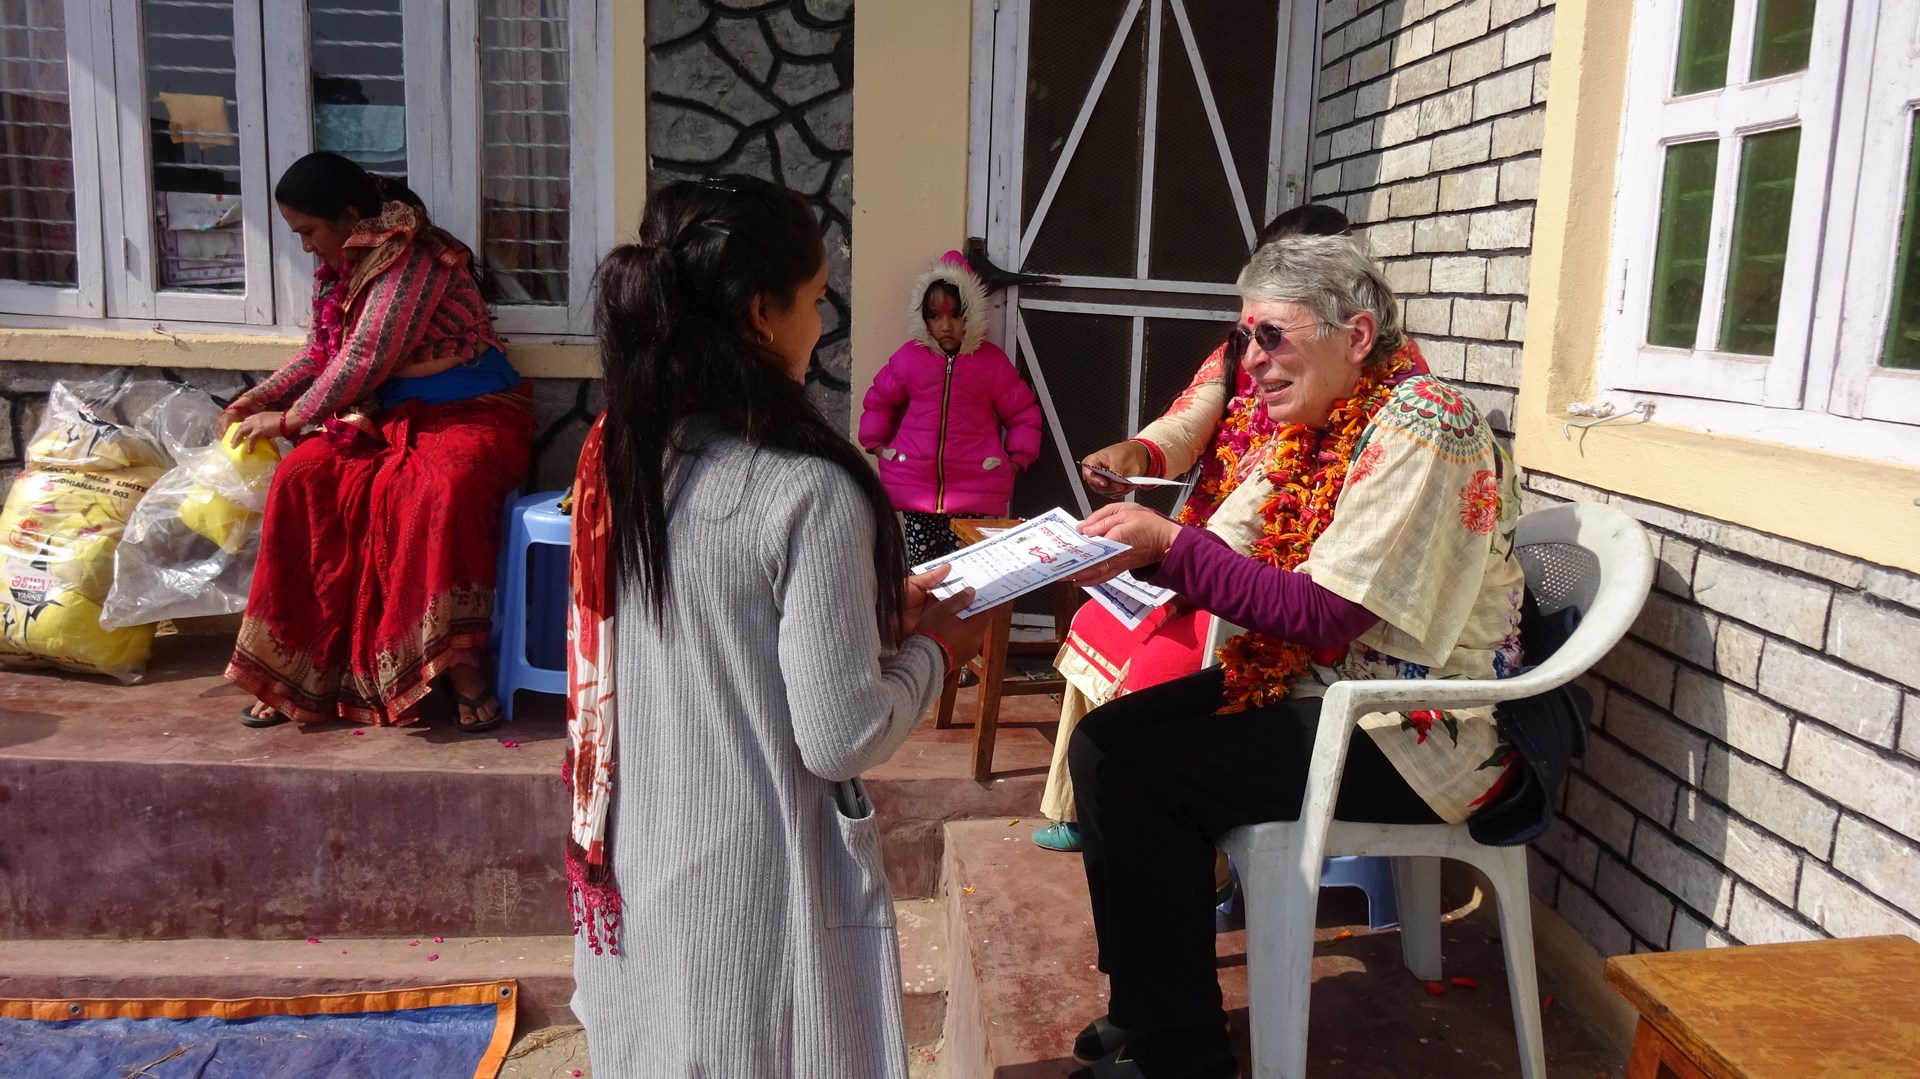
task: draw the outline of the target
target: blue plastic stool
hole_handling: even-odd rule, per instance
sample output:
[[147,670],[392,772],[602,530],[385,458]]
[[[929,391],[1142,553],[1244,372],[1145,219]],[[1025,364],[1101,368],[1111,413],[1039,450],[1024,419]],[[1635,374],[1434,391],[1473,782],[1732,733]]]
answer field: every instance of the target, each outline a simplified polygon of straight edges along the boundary
[[[1344,856],[1324,859],[1322,868],[1321,887],[1347,886],[1360,888],[1367,897],[1370,928],[1376,931],[1394,927],[1398,924],[1397,899],[1390,857]],[[1236,866],[1233,893],[1227,901],[1217,906],[1215,918],[1216,932],[1227,932],[1245,926]]]
[[1370,928],[1377,931],[1398,925],[1397,899],[1390,857],[1343,856],[1324,859],[1322,870],[1321,887],[1345,886],[1360,888],[1367,897]]
[[571,518],[557,509],[563,492],[543,492],[509,502],[504,513],[502,550],[494,618],[497,647],[496,693],[506,718],[513,719],[515,692],[522,690],[561,695],[567,693],[567,620]]

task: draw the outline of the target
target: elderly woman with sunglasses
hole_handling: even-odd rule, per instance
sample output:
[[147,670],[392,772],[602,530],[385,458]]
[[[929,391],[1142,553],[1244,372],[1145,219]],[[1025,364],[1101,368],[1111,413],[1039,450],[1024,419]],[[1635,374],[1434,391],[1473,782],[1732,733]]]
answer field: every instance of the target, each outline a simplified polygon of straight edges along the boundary
[[[1244,307],[1228,345],[1253,381],[1257,399],[1277,427],[1262,457],[1264,528],[1245,555],[1208,532],[1131,504],[1113,504],[1091,515],[1082,530],[1128,543],[1131,551],[1082,576],[1086,584],[1130,568],[1248,631],[1227,642],[1220,666],[1122,697],[1089,713],[1072,735],[1067,757],[1082,816],[1082,840],[1101,968],[1110,978],[1109,1013],[1084,1030],[1073,1051],[1096,1079],[1209,1079],[1239,1074],[1228,1045],[1213,951],[1214,849],[1217,837],[1240,824],[1298,818],[1323,688],[1342,678],[1498,678],[1518,669],[1522,573],[1513,556],[1514,472],[1476,408],[1454,388],[1415,369],[1401,351],[1398,305],[1375,262],[1349,237],[1306,237],[1261,247],[1238,279]],[[1336,807],[1341,819],[1390,823],[1461,822],[1503,789],[1514,754],[1500,739],[1490,710],[1368,715],[1352,739]]]
[[[1224,344],[1209,356],[1164,414],[1129,439],[1093,452],[1082,461],[1082,478],[1094,492],[1117,500],[1136,488],[1093,472],[1095,465],[1122,476],[1171,477],[1198,467],[1193,489],[1175,517],[1180,523],[1203,527],[1245,555],[1266,529],[1261,510],[1272,491],[1258,465],[1278,425],[1268,416],[1237,350],[1230,357]],[[1090,710],[1117,697],[1197,672],[1202,665],[1202,645],[1208,634],[1209,614],[1177,601],[1154,611],[1136,627],[1127,628],[1098,604],[1085,604],[1074,619],[1054,664],[1066,679],[1054,756],[1041,807],[1052,823],[1034,832],[1034,843],[1052,850],[1079,851],[1078,814],[1065,755],[1072,729]],[[1307,204],[1280,213],[1261,233],[1259,246],[1298,237],[1347,235],[1350,225],[1343,213],[1327,205]],[[1415,341],[1402,335],[1396,358],[1407,360],[1413,373],[1427,372]],[[1219,871],[1225,882],[1224,856]]]

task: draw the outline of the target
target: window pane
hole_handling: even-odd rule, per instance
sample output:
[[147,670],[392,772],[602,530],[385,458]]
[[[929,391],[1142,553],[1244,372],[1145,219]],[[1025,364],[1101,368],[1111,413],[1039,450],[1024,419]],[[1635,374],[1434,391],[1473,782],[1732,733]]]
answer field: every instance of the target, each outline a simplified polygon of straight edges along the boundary
[[234,125],[236,84],[232,3],[221,0],[145,0],[143,18],[153,185],[159,255],[157,288],[233,294],[242,291],[245,273],[241,219],[240,148]]
[[1673,94],[1681,96],[1722,88],[1726,82],[1734,0],[1686,0],[1682,13]]
[[1920,369],[1920,111],[1914,117],[1913,135],[1910,142],[1906,189],[1898,252],[1896,258],[1893,298],[1880,365],[1891,368]]
[[70,286],[77,284],[74,190],[63,6],[61,0],[0,0],[0,279],[41,285]]
[[1647,339],[1652,345],[1693,348],[1699,322],[1717,174],[1718,139],[1670,146],[1666,153]]
[[1772,355],[1790,231],[1800,128],[1788,128],[1747,137],[1742,145],[1728,284],[1718,347],[1724,351],[1755,355]]
[[1815,7],[1815,0],[1758,0],[1750,79],[1759,80],[1807,70]]
[[317,3],[309,9],[314,133],[314,149],[342,154],[378,174],[405,180],[407,147],[400,0],[352,0],[346,3]]
[[566,0],[481,0],[480,68],[483,91],[481,205],[483,288],[489,302],[511,304],[563,305],[568,301],[570,128],[568,109],[568,33]]

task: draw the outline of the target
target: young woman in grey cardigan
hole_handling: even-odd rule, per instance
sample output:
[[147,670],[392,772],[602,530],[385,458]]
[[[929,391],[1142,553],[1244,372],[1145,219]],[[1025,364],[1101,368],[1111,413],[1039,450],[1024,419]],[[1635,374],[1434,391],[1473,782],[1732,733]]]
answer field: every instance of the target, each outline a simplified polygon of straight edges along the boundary
[[568,775],[576,798],[569,845],[570,890],[582,935],[576,947],[574,1011],[586,1026],[595,1073],[614,1078],[904,1079],[906,1067],[895,929],[872,810],[858,776],[894,753],[929,707],[951,666],[978,651],[980,629],[958,619],[970,593],[937,603],[926,592],[945,570],[907,581],[903,542],[885,494],[853,445],[809,404],[803,380],[819,331],[827,268],[819,230],[805,203],[790,191],[746,176],[670,184],[650,197],[638,244],[617,247],[601,266],[596,316],[609,402],[583,453],[576,491],[573,660]]

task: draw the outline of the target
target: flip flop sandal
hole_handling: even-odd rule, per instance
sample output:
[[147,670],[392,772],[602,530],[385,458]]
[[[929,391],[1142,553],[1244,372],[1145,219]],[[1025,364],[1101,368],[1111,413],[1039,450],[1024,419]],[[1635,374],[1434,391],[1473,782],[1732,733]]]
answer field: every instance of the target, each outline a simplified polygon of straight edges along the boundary
[[502,725],[506,720],[504,709],[493,692],[487,691],[477,698],[468,698],[449,688],[457,707],[466,707],[474,716],[483,715],[489,707],[493,710],[490,718],[467,721],[456,717],[456,726],[462,731],[468,733],[481,733],[492,730]]
[[240,723],[250,728],[266,728],[276,726],[288,722],[289,718],[285,713],[275,708],[267,716],[260,716],[253,714],[253,708],[259,705],[254,705],[242,710],[240,714]]

